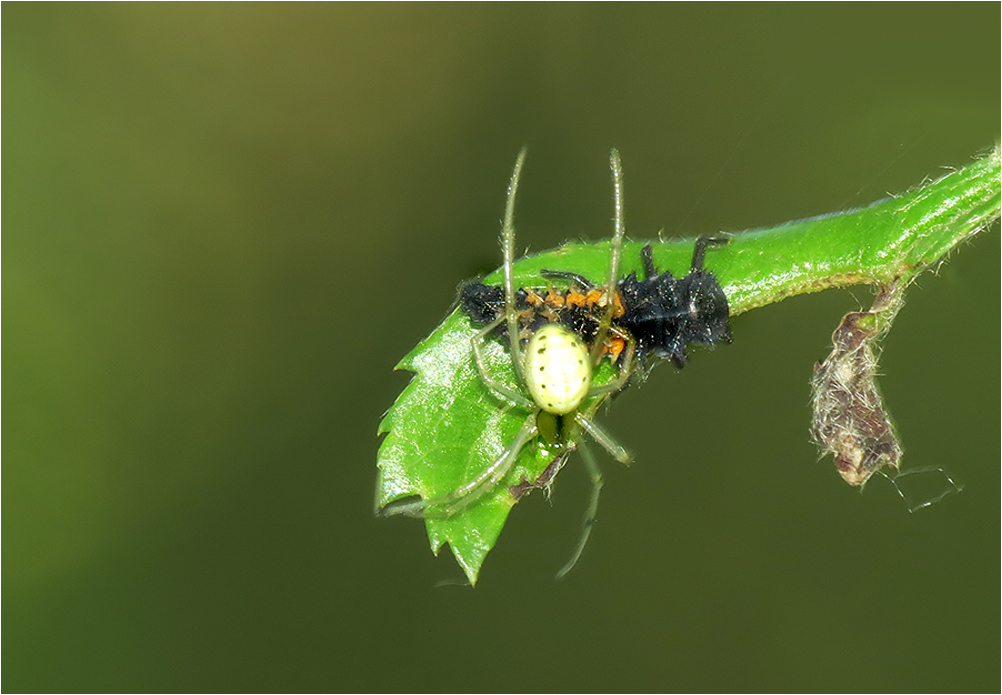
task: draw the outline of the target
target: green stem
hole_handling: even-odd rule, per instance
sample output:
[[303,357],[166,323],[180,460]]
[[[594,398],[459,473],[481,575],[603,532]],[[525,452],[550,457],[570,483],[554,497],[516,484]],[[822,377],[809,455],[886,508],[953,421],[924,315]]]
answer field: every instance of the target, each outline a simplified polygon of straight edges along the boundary
[[[708,251],[707,264],[724,287],[734,315],[800,294],[857,284],[886,285],[900,278],[906,283],[917,273],[942,259],[959,243],[985,227],[1000,216],[1000,151],[997,146],[988,156],[911,191],[862,208],[737,234],[729,245]],[[607,241],[594,244],[567,244],[553,251],[522,259],[516,264],[515,275],[526,282],[537,281],[542,268],[574,270],[589,277],[602,278],[608,257]],[[655,261],[679,275],[686,272],[692,241],[655,242]],[[639,270],[640,250],[644,242],[629,242],[624,247],[623,273]]]

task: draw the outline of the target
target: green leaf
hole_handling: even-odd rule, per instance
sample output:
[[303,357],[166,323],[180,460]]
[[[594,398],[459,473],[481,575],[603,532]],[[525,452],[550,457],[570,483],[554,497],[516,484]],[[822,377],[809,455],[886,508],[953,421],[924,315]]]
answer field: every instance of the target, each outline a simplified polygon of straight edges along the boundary
[[[998,146],[987,157],[911,191],[859,209],[737,234],[729,245],[708,251],[706,264],[723,286],[733,315],[799,294],[858,284],[885,285],[895,280],[906,283],[920,271],[942,260],[956,245],[1000,217],[1000,159]],[[378,452],[377,509],[404,497],[419,495],[425,499],[447,495],[472,479],[500,455],[516,435],[529,413],[499,403],[481,381],[472,357],[471,340],[476,332],[459,308],[396,366],[416,374],[381,422],[377,432],[386,435]],[[447,542],[472,585],[476,582],[483,561],[495,543],[515,502],[507,488],[524,480],[535,480],[553,460],[552,453],[535,441],[524,448],[508,478],[470,506],[448,518],[425,519],[431,547],[436,554]],[[608,241],[591,244],[571,244],[517,261],[513,269],[516,286],[543,286],[540,269],[569,270],[601,282],[610,261]],[[687,274],[694,243],[690,239],[654,243],[655,263],[679,276]],[[486,342],[487,367],[496,378],[518,390],[509,355],[499,343]],[[646,240],[625,243],[621,269],[622,276],[641,270],[640,251]],[[484,281],[499,284],[500,270]],[[612,376],[608,367],[595,381]]]

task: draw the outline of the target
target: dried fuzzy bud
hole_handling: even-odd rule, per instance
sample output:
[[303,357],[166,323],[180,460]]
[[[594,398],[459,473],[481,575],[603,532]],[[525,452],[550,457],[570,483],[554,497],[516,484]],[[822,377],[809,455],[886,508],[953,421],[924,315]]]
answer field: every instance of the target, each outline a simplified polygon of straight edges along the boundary
[[834,455],[836,467],[846,482],[854,486],[862,486],[874,472],[885,466],[899,470],[902,449],[876,381],[880,340],[886,332],[903,302],[903,292],[892,285],[880,291],[870,311],[848,313],[832,336],[833,351],[822,363],[816,364],[811,385],[813,412],[812,435],[823,455],[830,453]]

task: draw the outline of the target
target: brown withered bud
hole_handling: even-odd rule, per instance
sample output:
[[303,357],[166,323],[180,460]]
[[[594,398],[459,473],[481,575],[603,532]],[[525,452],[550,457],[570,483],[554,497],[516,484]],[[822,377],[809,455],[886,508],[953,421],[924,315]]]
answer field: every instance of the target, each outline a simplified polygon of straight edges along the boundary
[[903,303],[903,291],[892,285],[881,290],[869,311],[855,312],[846,315],[832,336],[833,350],[823,362],[816,364],[811,384],[813,412],[812,435],[823,456],[830,453],[834,456],[836,468],[848,484],[855,486],[863,486],[873,473],[887,465],[899,471],[902,449],[876,380],[881,340]]

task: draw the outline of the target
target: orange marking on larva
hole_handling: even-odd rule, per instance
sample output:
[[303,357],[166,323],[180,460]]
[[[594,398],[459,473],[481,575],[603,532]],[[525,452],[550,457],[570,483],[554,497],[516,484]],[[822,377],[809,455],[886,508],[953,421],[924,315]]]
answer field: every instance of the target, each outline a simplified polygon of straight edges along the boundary
[[548,295],[546,300],[550,305],[555,307],[560,308],[564,306],[565,300],[564,296],[555,291],[553,288],[549,288]]
[[626,346],[626,342],[623,338],[617,337],[613,337],[609,339],[604,347],[605,351],[610,355],[612,362],[617,362],[619,357],[625,348]]
[[544,300],[537,294],[533,290],[529,289],[525,292],[527,292],[527,303],[535,305],[540,305],[544,304]]
[[570,290],[566,298],[566,302],[567,306],[586,306],[586,296],[574,290]]
[[591,289],[585,297],[585,301],[590,305],[596,305],[601,306],[601,301],[603,297],[603,292],[598,289]]
[[[591,290],[583,298],[584,302],[581,306],[592,306],[605,307],[607,304],[604,290],[596,288]],[[613,296],[613,318],[619,318],[626,312],[620,295],[617,291]]]

